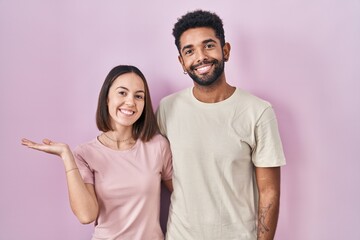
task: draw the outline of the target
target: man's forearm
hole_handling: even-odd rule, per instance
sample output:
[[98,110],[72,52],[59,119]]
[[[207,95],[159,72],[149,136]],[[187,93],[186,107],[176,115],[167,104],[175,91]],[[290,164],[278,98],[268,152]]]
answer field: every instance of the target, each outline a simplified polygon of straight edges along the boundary
[[273,240],[275,235],[278,220],[279,210],[279,196],[280,195],[276,194],[272,196],[271,197],[267,196],[260,197],[258,215],[258,240]]
[[258,223],[257,240],[273,240],[275,235],[279,213],[280,193],[280,167],[275,167],[271,168],[255,168],[257,184],[259,192],[258,215]]

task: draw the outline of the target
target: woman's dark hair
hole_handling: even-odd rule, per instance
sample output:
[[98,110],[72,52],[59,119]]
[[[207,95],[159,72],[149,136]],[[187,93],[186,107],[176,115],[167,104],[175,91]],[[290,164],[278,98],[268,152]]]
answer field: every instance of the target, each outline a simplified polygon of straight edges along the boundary
[[134,123],[133,128],[133,137],[136,139],[140,139],[145,142],[150,140],[153,136],[159,132],[159,130],[152,106],[150,94],[147,82],[145,77],[141,71],[137,67],[129,65],[120,65],[113,68],[106,77],[99,94],[98,103],[96,114],[96,123],[99,130],[104,132],[108,131],[113,130],[111,124],[110,117],[108,109],[108,96],[109,90],[113,83],[120,75],[128,73],[134,73],[140,77],[143,81],[145,89],[145,103],[143,111],[139,119]]
[[216,37],[219,39],[222,47],[225,45],[225,36],[224,32],[223,23],[219,16],[214,13],[207,11],[200,10],[196,10],[192,12],[189,12],[178,19],[177,23],[175,23],[172,34],[175,38],[175,44],[177,47],[180,54],[180,38],[183,33],[187,30],[193,28],[203,27],[207,27],[212,28],[215,32]]

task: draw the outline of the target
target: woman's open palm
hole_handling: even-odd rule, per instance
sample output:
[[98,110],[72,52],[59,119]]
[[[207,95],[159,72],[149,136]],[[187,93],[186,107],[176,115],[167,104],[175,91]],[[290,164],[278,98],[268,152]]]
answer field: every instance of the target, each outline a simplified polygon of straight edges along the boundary
[[54,142],[48,139],[43,139],[42,143],[43,144],[34,142],[25,138],[24,137],[21,141],[21,144],[30,148],[44,152],[56,155],[60,157],[63,157],[63,155],[70,151],[69,147],[67,144],[58,142]]

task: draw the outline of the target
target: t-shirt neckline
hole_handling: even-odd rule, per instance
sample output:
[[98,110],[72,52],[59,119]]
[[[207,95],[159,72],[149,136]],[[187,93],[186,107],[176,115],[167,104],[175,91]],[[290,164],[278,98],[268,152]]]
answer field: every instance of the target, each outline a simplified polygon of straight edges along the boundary
[[135,141],[134,145],[130,148],[129,149],[119,150],[113,149],[104,145],[99,139],[98,139],[100,135],[98,135],[95,139],[96,143],[103,149],[108,150],[106,151],[111,151],[119,153],[124,153],[129,152],[135,149],[139,143],[140,141],[139,139],[135,140]]
[[200,106],[210,107],[211,106],[218,106],[227,104],[233,101],[233,100],[237,94],[237,93],[239,90],[240,89],[236,87],[234,92],[233,92],[231,96],[230,96],[226,99],[219,102],[211,103],[207,103],[200,101],[195,97],[193,93],[193,88],[195,87],[190,87],[188,90],[192,100],[194,102]]

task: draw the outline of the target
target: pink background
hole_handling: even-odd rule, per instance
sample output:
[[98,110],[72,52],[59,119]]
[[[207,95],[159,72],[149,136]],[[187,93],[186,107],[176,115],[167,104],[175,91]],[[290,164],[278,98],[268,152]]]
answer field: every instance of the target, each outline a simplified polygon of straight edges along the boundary
[[356,0],[338,0],[208,1],[124,1],[64,0],[60,1],[40,0],[1,0],[0,5],[0,108],[1,115],[0,136],[1,159],[0,164],[0,240],[34,239],[39,240],[90,240],[92,225],[83,226],[76,220],[69,207],[64,170],[60,158],[29,150],[20,145],[20,138],[26,137],[39,141],[44,137],[50,137],[54,140],[67,142],[73,147],[98,135],[94,118],[98,93],[105,76],[112,67],[119,64],[134,64],[142,70],[148,79],[155,108],[162,96],[192,85],[191,79],[183,74],[177,59],[177,53],[171,31],[176,19],[187,11],[200,8],[217,12],[224,21],[226,38],[232,45],[231,58],[226,66],[227,78],[230,83],[248,90],[273,103],[274,108],[277,113],[288,165],[282,170],[282,187],[281,210],[276,240],[323,240],[360,239],[360,176],[360,161],[356,153],[360,142],[359,120],[360,114],[360,2]]

